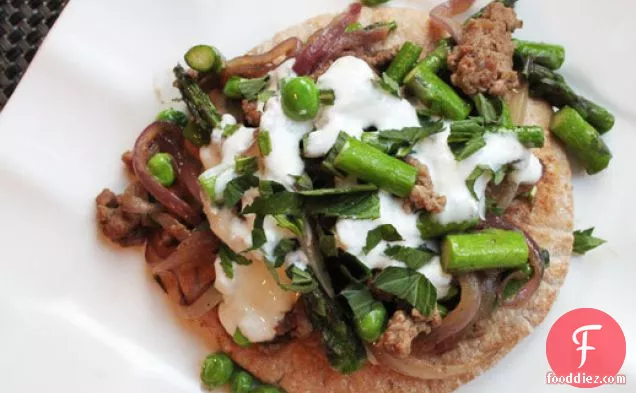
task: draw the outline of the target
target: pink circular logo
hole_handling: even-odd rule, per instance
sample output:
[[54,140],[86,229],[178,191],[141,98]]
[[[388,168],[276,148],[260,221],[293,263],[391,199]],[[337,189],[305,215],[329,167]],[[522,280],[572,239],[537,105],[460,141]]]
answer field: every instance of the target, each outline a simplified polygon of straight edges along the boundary
[[571,386],[587,388],[603,385],[608,377],[612,378],[618,374],[624,362],[626,354],[626,343],[624,334],[620,326],[611,316],[604,312],[593,308],[579,308],[571,311],[560,317],[552,327],[549,333],[546,344],[546,353],[548,361],[555,375]]

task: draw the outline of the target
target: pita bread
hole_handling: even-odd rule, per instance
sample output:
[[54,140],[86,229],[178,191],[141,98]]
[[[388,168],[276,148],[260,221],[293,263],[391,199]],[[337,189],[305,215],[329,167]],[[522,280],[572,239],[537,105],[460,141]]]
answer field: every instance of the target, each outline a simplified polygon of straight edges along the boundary
[[[215,311],[210,312],[201,323],[216,340],[221,350],[225,351],[241,366],[265,382],[280,386],[288,392],[344,393],[357,392],[431,392],[435,393],[448,392],[469,381],[496,363],[543,320],[551,307],[565,278],[571,253],[573,205],[570,168],[562,146],[547,130],[553,109],[546,103],[530,100],[525,123],[540,125],[545,129],[546,145],[535,152],[544,164],[544,175],[538,186],[538,194],[534,205],[516,200],[505,214],[509,219],[528,231],[540,245],[550,251],[551,262],[538,291],[522,309],[499,309],[488,319],[480,322],[479,330],[484,333],[480,337],[464,339],[457,347],[439,356],[431,356],[428,360],[433,368],[446,371],[458,365],[471,370],[468,374],[457,375],[441,380],[422,380],[404,376],[385,368],[368,364],[360,371],[348,376],[341,375],[330,367],[317,337],[277,344],[239,348],[220,324]],[[372,9],[364,8],[360,20],[363,25],[380,21],[397,20],[399,27],[378,49],[398,48],[405,40],[413,41],[430,50],[434,44],[430,38],[427,13],[409,9]],[[273,39],[255,48],[251,53],[261,53],[288,37],[295,36],[304,40],[312,33],[330,22],[334,15],[322,15],[274,35]]]

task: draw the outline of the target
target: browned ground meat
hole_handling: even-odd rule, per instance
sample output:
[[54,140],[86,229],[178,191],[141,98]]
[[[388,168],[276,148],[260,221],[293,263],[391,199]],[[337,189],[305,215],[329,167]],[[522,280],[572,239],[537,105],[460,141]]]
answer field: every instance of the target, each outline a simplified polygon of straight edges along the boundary
[[251,101],[244,99],[241,103],[242,108],[244,113],[245,122],[250,126],[254,127],[258,127],[260,125],[261,113],[258,109],[258,101]]
[[523,25],[517,18],[514,10],[496,2],[488,4],[481,18],[469,20],[463,28],[462,33],[461,44],[456,46],[448,57],[448,64],[452,73],[451,80],[453,84],[461,89],[469,96],[480,92],[500,96],[519,86],[519,79],[517,74],[513,69],[513,59],[514,45],[512,41],[512,32]]
[[438,213],[444,209],[446,202],[446,197],[437,195],[435,194],[432,181],[426,165],[422,164],[416,159],[410,157],[405,161],[410,165],[418,169],[418,176],[417,181],[409,196],[408,203],[417,209],[423,209],[429,212]]
[[441,317],[436,309],[431,317],[426,317],[421,314],[414,308],[409,316],[405,311],[401,310],[396,311],[390,319],[386,330],[375,345],[380,348],[394,355],[402,358],[407,357],[411,354],[411,345],[413,340],[420,334],[429,334],[434,327],[438,326],[441,322]]
[[109,189],[105,189],[96,197],[97,213],[97,219],[103,234],[112,241],[118,243],[123,246],[130,246],[143,244],[146,236],[146,231],[142,224],[141,215],[127,213],[123,211],[120,205],[120,198]]

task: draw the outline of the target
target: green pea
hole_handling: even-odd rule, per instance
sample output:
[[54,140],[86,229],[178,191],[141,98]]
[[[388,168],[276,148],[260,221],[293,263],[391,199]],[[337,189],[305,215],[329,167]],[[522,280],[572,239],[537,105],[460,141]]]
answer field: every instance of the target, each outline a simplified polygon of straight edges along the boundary
[[296,77],[287,81],[284,85],[281,92],[283,109],[286,115],[293,120],[302,121],[310,120],[316,116],[318,112],[320,104],[319,91],[316,85],[312,79],[308,77]]
[[231,393],[249,393],[251,390],[254,383],[254,378],[248,372],[240,370],[234,373],[232,377],[231,384]]
[[255,388],[250,392],[253,393],[282,393],[282,391],[278,388],[274,386],[268,385],[262,385]]
[[361,318],[356,318],[355,323],[359,336],[365,341],[370,342],[374,342],[379,338],[383,331],[387,320],[387,310],[381,302],[377,302],[373,304],[371,311]]
[[157,115],[156,120],[161,121],[165,121],[174,123],[182,127],[186,126],[188,121],[186,114],[181,111],[171,108],[163,110]]
[[197,71],[202,72],[213,71],[219,73],[223,67],[224,61],[223,57],[217,48],[207,45],[196,45],[189,49],[184,56],[184,59],[188,66]]
[[150,172],[155,179],[161,184],[166,187],[170,186],[174,183],[175,179],[175,174],[172,162],[173,160],[171,155],[167,153],[157,153],[151,157],[147,164]]
[[238,76],[232,76],[226,83],[223,91],[224,95],[230,98],[239,99],[243,97],[239,84],[245,79]]
[[209,388],[217,387],[225,384],[229,382],[234,370],[234,362],[224,353],[220,352],[211,354],[203,361],[200,376],[202,383]]
[[244,336],[240,329],[238,327],[233,335],[233,339],[235,343],[242,347],[248,347],[252,344],[248,338]]

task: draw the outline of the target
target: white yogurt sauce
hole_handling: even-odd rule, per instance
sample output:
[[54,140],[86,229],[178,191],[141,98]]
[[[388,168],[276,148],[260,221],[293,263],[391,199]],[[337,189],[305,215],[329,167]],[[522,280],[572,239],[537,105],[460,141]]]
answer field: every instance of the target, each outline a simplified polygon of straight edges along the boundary
[[316,131],[309,134],[305,148],[305,155],[309,157],[318,157],[326,154],[333,145],[340,131],[344,131],[354,137],[359,138],[365,128],[373,126],[379,129],[399,129],[412,126],[419,126],[416,110],[407,100],[394,97],[380,88],[374,83],[378,78],[374,71],[364,60],[351,56],[347,56],[337,59],[330,68],[318,79],[317,84],[320,89],[334,89],[335,99],[334,105],[324,107],[316,120]]
[[[215,261],[216,279],[214,285],[223,295],[223,300],[219,307],[219,317],[226,331],[232,335],[238,326],[245,336],[253,342],[269,341],[275,337],[275,328],[294,305],[298,295],[280,288],[265,265],[263,259],[254,254],[247,256],[253,262],[246,266],[233,264],[234,278],[227,277],[221,266],[219,260]],[[236,215],[231,209],[207,203],[204,211],[211,217],[210,222],[222,223],[229,228],[216,228],[215,232],[237,253],[252,246],[251,233],[255,217],[251,213],[242,218]],[[292,232],[279,227],[270,215],[264,219],[263,227],[268,241],[262,247],[263,254],[268,258],[273,258],[273,250],[281,239],[295,237]],[[277,271],[282,282],[288,282],[284,269],[290,263],[303,268],[306,264],[306,258],[301,250],[288,254],[285,265]],[[246,206],[258,195],[257,189],[250,189],[241,199]],[[294,259],[287,261],[294,253]]]
[[[384,251],[388,245],[401,245],[411,247],[417,247],[427,243],[421,239],[417,226],[417,213],[407,213],[402,206],[403,201],[390,195],[386,192],[380,191],[380,218],[373,220],[339,219],[335,230],[339,242],[343,249],[355,256],[370,269],[381,269],[390,266],[405,266],[402,262],[396,261],[385,255]],[[446,296],[452,276],[442,271],[439,258],[436,257],[423,266],[418,271],[427,277],[437,289],[438,297]],[[375,248],[365,255],[363,249],[366,243],[366,236],[368,232],[383,224],[392,224],[402,237],[402,241],[391,242],[381,241]]]
[[304,172],[304,163],[302,159],[299,143],[305,134],[312,130],[313,126],[311,121],[299,122],[291,119],[285,115],[282,108],[280,96],[276,96],[269,99],[265,106],[265,110],[261,118],[260,129],[268,131],[270,137],[272,150],[269,155],[264,158],[265,168],[264,178],[276,181],[282,184],[289,189],[293,189],[294,181],[293,176],[301,176]]
[[466,179],[477,166],[484,165],[489,167],[494,171],[499,170],[503,165],[514,163],[515,170],[512,176],[524,183],[536,183],[542,175],[542,166],[538,159],[511,134],[503,134],[489,133],[485,135],[486,145],[474,154],[462,161],[456,161],[454,156],[447,143],[447,139],[450,131],[446,124],[446,130],[424,139],[415,146],[413,156],[423,164],[427,165],[433,184],[435,193],[446,197],[446,205],[443,211],[435,216],[438,221],[443,224],[468,220],[485,216],[485,191],[490,175],[484,175],[475,182],[474,190],[478,198],[476,201],[466,186]]
[[[296,293],[283,291],[275,281],[262,261],[255,261],[250,265],[245,266],[234,264],[233,269],[233,278],[228,278],[222,268],[218,257],[215,263],[215,269],[216,275],[215,286],[223,295],[223,301],[219,306],[218,312],[220,321],[227,332],[232,336],[238,327],[246,338],[253,342],[262,342],[272,340],[276,335],[275,328],[282,320],[287,312],[292,309],[298,298]],[[277,270],[281,279],[284,283],[286,279],[283,267]]]
[[204,175],[217,177],[215,184],[215,193],[217,201],[222,200],[223,192],[229,182],[238,176],[234,169],[234,162],[235,158],[248,149],[254,142],[254,133],[255,129],[242,126],[231,135],[223,140],[223,131],[226,126],[237,124],[233,116],[224,113],[220,126],[214,129],[211,136],[211,143],[202,147],[199,151],[200,158],[206,170]]

